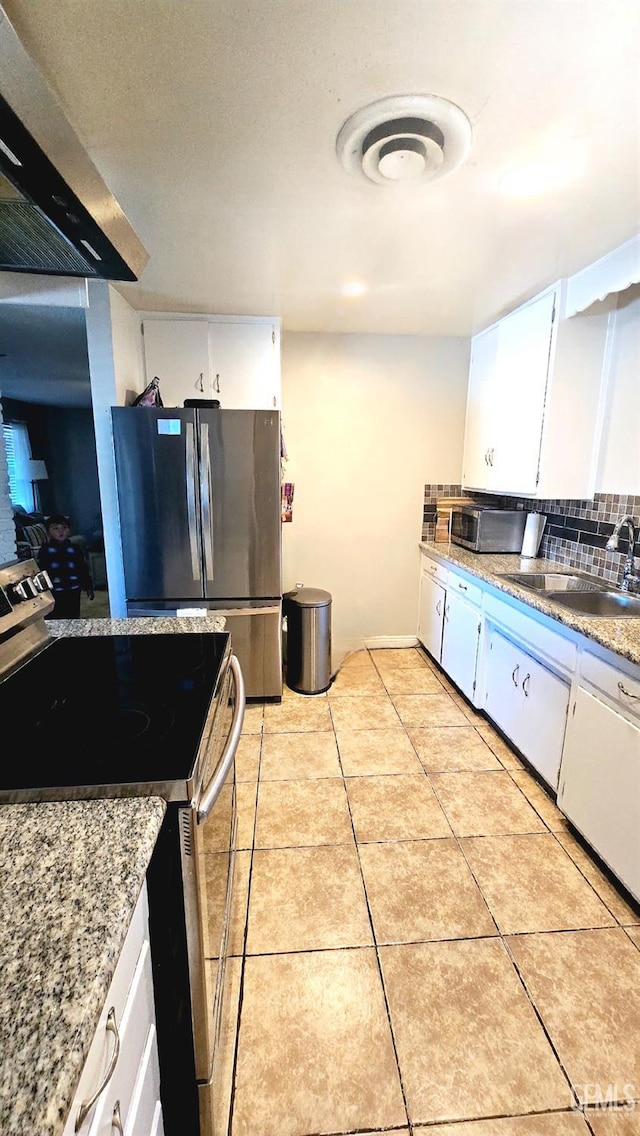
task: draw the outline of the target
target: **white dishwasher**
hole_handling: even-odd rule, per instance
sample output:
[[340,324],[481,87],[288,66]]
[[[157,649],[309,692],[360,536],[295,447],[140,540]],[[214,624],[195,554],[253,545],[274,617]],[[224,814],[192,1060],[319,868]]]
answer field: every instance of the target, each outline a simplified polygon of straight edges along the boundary
[[570,713],[563,753],[557,804],[575,827],[636,900],[640,902],[640,679],[624,673],[595,657],[585,653],[581,665],[581,678]]

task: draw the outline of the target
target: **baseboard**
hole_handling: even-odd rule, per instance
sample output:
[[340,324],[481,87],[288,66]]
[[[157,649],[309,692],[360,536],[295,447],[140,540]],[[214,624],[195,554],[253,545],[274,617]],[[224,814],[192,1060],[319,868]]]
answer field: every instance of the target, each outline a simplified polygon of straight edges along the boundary
[[371,650],[389,648],[410,648],[418,646],[418,640],[416,636],[381,636],[379,637],[365,638],[363,642],[364,647]]

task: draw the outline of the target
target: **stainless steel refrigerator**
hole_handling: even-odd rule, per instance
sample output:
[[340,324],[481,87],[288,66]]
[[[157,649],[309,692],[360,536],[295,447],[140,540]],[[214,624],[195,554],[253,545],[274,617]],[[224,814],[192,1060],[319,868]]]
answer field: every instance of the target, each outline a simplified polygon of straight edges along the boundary
[[247,698],[279,698],[282,694],[281,626],[282,619],[280,462],[281,458],[280,417],[278,411],[174,408],[113,407],[112,416],[128,616],[166,616],[184,612],[224,615],[245,679]]

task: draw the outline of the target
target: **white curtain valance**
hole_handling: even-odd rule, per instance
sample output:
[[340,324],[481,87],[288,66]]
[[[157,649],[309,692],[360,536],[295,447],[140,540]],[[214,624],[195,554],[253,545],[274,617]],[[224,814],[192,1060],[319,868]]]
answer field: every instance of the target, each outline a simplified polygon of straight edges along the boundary
[[640,233],[633,238],[568,279],[567,283],[565,316],[569,317],[585,310],[594,303],[604,299],[607,295],[622,291],[634,284],[640,283]]

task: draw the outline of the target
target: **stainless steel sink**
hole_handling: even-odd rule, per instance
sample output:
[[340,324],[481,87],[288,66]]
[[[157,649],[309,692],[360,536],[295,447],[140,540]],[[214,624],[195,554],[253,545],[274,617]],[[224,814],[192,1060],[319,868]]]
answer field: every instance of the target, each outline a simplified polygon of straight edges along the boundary
[[604,618],[613,617],[640,617],[640,595],[631,594],[613,589],[609,583],[585,573],[575,572],[550,572],[546,573],[521,572],[504,575],[506,579],[530,589],[550,600],[581,615]]
[[640,596],[617,591],[603,590],[596,591],[564,593],[559,595],[554,594],[553,598],[561,605],[581,614],[599,617],[607,617],[634,616],[640,619]]
[[606,591],[610,589],[610,585],[603,581],[585,574],[557,572],[539,573],[520,572],[505,575],[506,579],[539,592],[580,592]]

